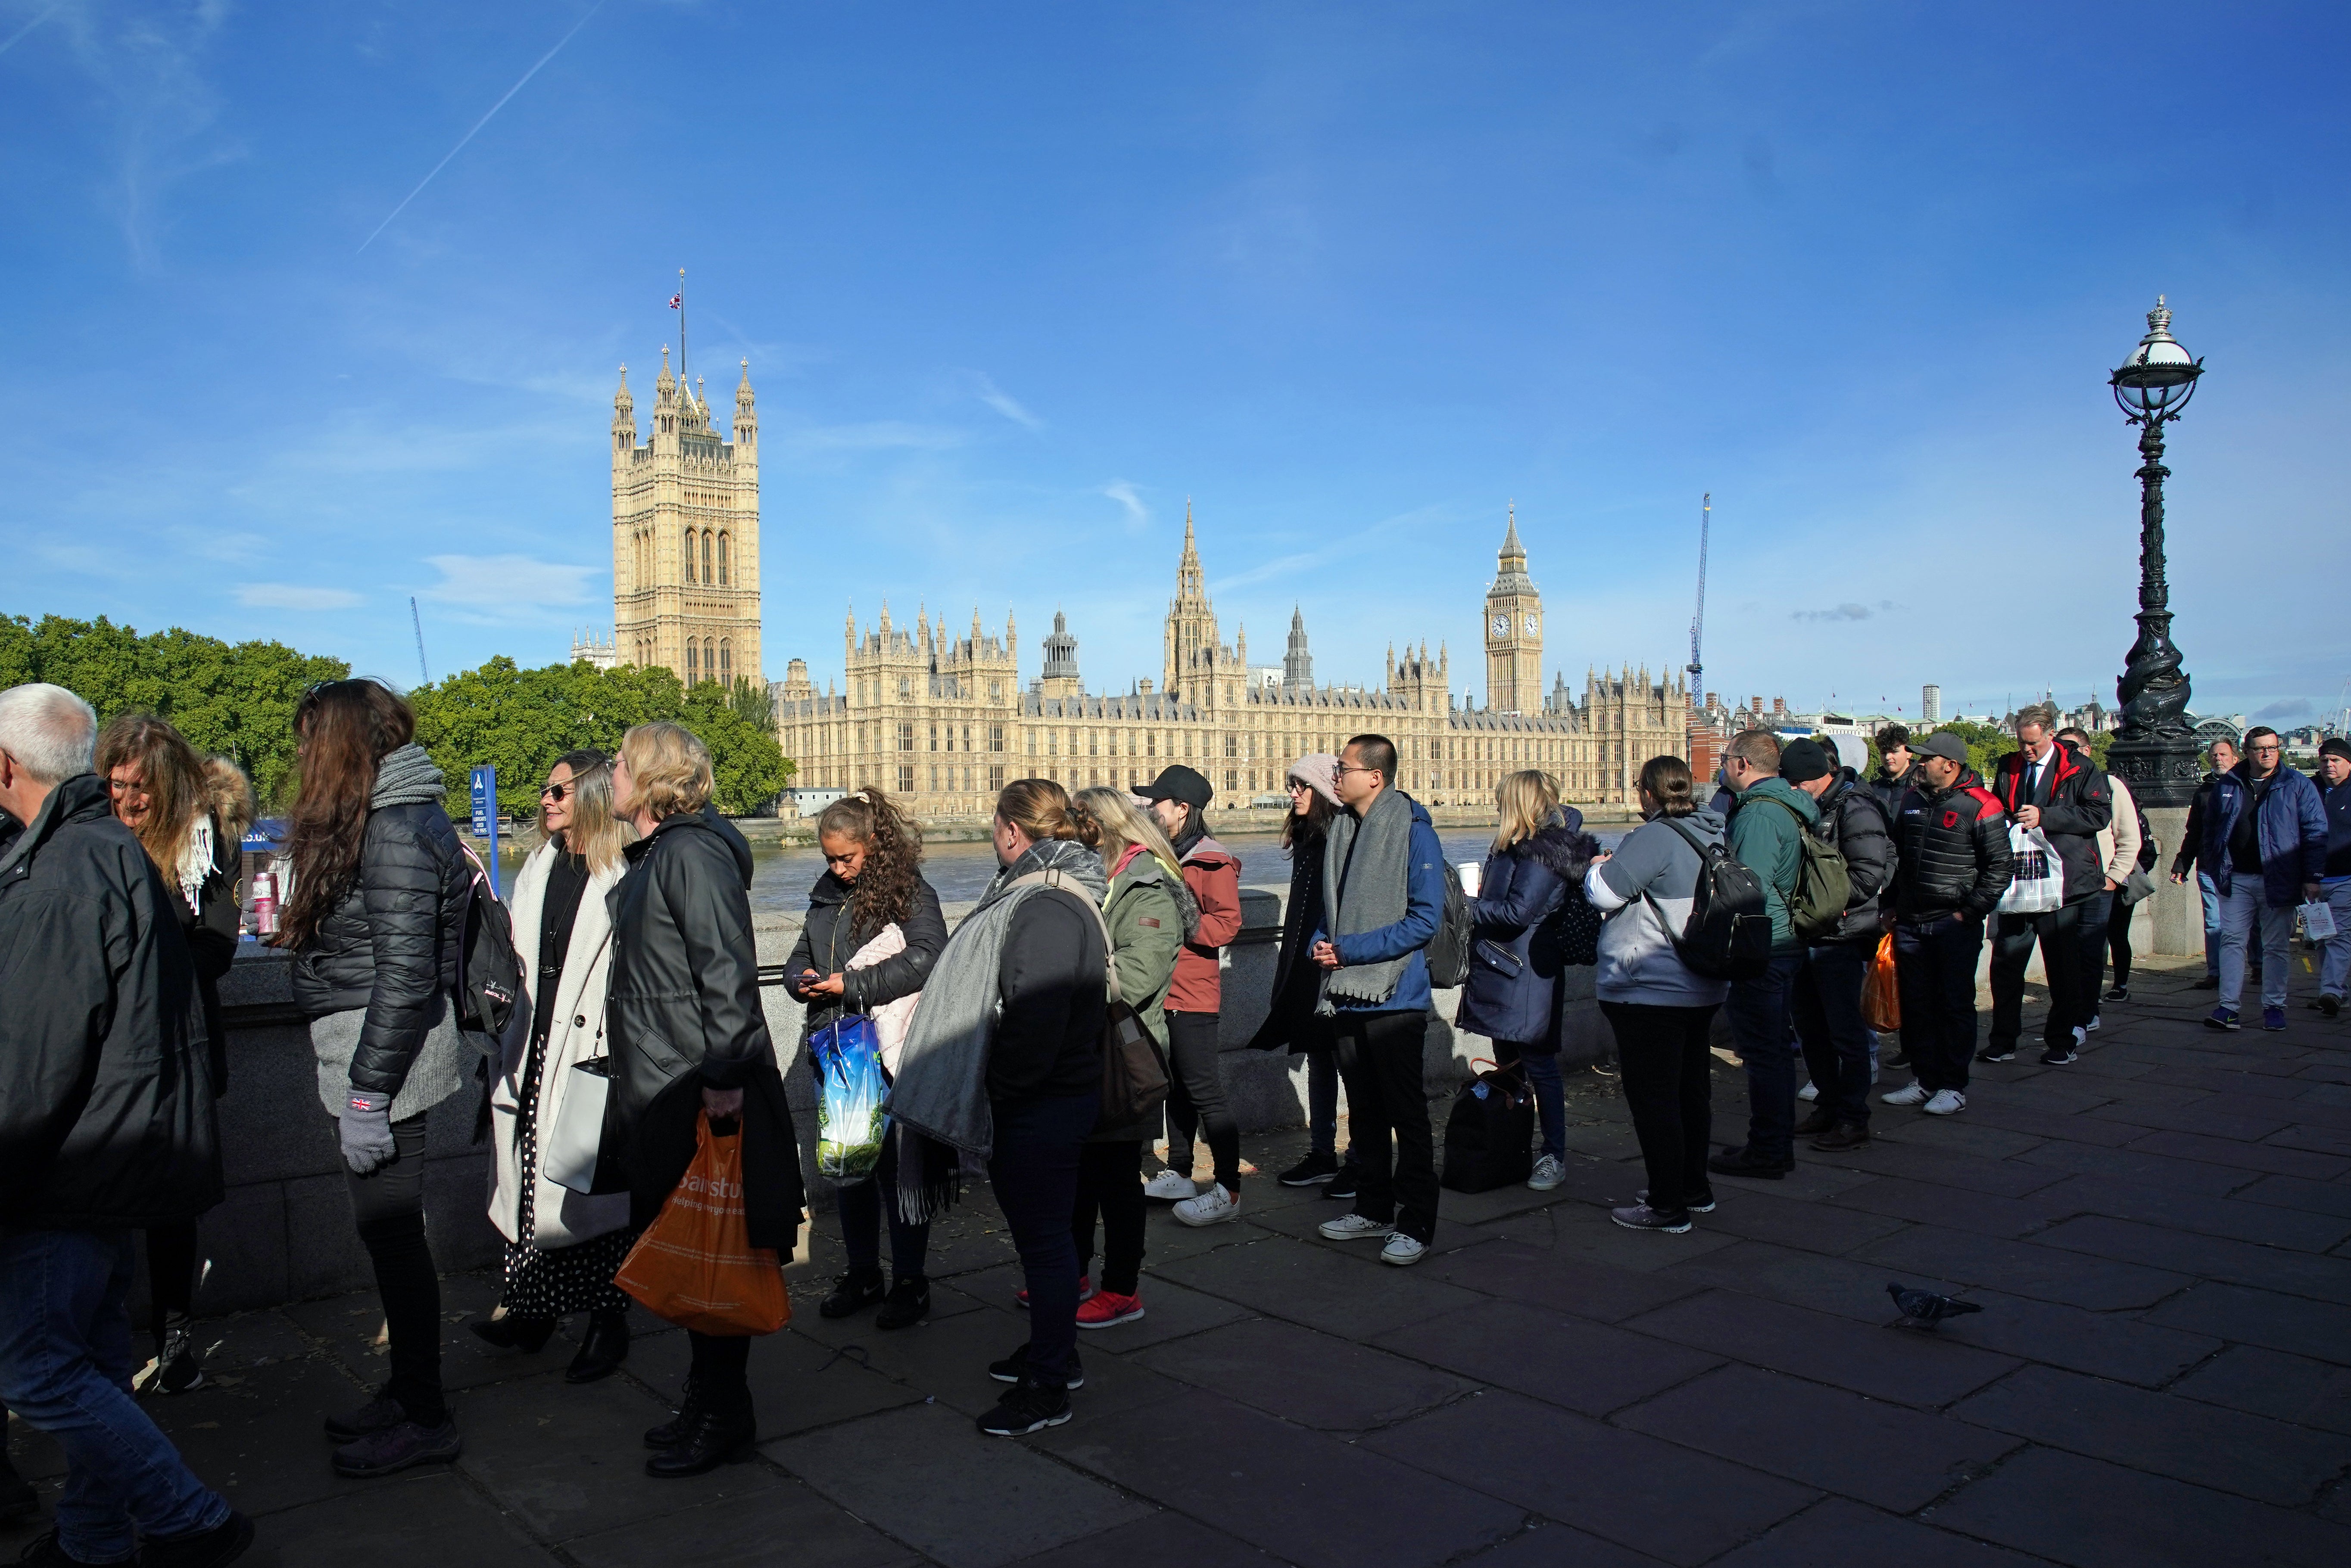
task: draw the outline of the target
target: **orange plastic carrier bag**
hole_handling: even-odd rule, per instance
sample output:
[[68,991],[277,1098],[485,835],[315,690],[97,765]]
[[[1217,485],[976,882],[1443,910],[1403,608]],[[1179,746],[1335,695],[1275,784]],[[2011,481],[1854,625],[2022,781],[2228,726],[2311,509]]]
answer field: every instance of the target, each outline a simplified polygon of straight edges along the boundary
[[790,1319],[790,1305],[777,1251],[749,1245],[741,1168],[741,1132],[716,1137],[705,1114],[697,1118],[696,1154],[661,1211],[632,1250],[615,1276],[615,1283],[657,1317],[716,1337],[771,1334]]
[[1882,936],[1865,977],[1862,998],[1862,1012],[1865,1024],[1874,1031],[1888,1033],[1900,1028],[1900,1009],[1893,937],[1890,933]]

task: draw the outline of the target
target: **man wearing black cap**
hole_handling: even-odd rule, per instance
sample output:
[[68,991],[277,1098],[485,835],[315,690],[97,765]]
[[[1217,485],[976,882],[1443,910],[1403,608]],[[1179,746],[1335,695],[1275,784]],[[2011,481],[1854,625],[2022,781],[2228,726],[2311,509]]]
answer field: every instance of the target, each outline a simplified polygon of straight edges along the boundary
[[2317,782],[2327,826],[2326,850],[2321,881],[2322,896],[2332,910],[2336,932],[2323,943],[2320,995],[2314,1005],[2329,1019],[2339,1015],[2351,973],[2351,741],[2331,736],[2320,745]]
[[1894,867],[1886,815],[1870,788],[1860,782],[1853,769],[1840,767],[1818,741],[1801,738],[1782,749],[1781,778],[1813,798],[1821,814],[1815,834],[1836,844],[1845,861],[1850,887],[1844,913],[1834,931],[1808,945],[1794,979],[1792,1013],[1817,1096],[1813,1115],[1795,1127],[1795,1136],[1813,1137],[1815,1149],[1834,1153],[1867,1143],[1871,1035],[1861,1012],[1862,989],[1881,933],[1878,901]]
[[1893,827],[1897,866],[1891,897],[1904,1050],[1916,1076],[1913,1084],[1880,1096],[1880,1102],[1946,1116],[1963,1109],[1976,1037],[1976,973],[1983,942],[1984,921],[2009,885],[2011,868],[2005,812],[1968,763],[1967,747],[1959,736],[1947,732],[1929,736],[1914,748],[1913,784],[1904,796]]

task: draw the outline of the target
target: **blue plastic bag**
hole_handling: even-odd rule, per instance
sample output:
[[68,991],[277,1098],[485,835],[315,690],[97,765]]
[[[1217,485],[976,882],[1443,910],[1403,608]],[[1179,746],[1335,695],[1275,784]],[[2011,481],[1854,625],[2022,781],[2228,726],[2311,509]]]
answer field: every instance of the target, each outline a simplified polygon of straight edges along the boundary
[[822,1077],[822,1088],[818,1106],[818,1168],[821,1175],[846,1184],[870,1178],[881,1155],[889,1120],[883,1107],[888,1087],[880,1062],[878,1030],[871,1015],[852,1012],[812,1033],[810,1042],[810,1054]]

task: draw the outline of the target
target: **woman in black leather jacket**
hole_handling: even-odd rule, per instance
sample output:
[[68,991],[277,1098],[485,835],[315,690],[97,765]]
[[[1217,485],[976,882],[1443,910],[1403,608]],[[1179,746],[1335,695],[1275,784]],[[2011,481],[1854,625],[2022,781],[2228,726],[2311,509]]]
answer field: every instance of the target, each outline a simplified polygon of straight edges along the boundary
[[[744,1199],[750,1246],[789,1252],[794,1245],[805,1199],[796,1140],[762,1007],[748,900],[749,851],[718,833],[704,812],[713,786],[709,752],[701,741],[677,724],[658,722],[629,730],[612,770],[616,805],[641,835],[625,851],[632,868],[606,898],[613,930],[606,1007],[613,1079],[605,1130],[606,1149],[626,1172],[634,1227],[655,1219],[694,1158],[699,1116],[741,1127]],[[692,1362],[676,1418],[647,1431],[647,1473],[661,1480],[698,1474],[749,1454],[757,1430],[747,1376],[749,1338],[688,1333]]]
[[[814,888],[802,931],[785,966],[788,990],[807,1007],[801,1040],[848,1013],[875,1014],[885,1077],[893,1067],[917,996],[948,938],[937,894],[920,875],[921,828],[903,816],[880,789],[870,786],[829,805],[818,821],[818,840],[828,867]],[[890,1331],[911,1326],[927,1317],[930,1304],[925,1262],[931,1220],[957,1196],[954,1151],[907,1128],[893,1127],[872,1175],[836,1191],[849,1267],[819,1309],[824,1318],[840,1319],[879,1302],[875,1327]],[[879,1245],[885,1214],[891,1243],[893,1276],[885,1293]],[[911,1190],[900,1179],[903,1160],[922,1162]],[[854,962],[868,944],[897,950],[862,963]]]
[[373,1263],[390,1335],[390,1379],[359,1411],[326,1421],[338,1471],[369,1478],[458,1456],[462,1444],[443,1397],[440,1371],[440,1294],[423,1217],[426,1112],[461,1087],[467,1066],[452,1002],[472,871],[443,806],[444,775],[413,740],[414,718],[404,700],[373,680],[351,680],[314,688],[297,711],[301,785],[288,824],[293,881],[279,942],[295,950],[292,981],[296,1002],[308,1012],[321,1099],[337,1120],[358,1230]]

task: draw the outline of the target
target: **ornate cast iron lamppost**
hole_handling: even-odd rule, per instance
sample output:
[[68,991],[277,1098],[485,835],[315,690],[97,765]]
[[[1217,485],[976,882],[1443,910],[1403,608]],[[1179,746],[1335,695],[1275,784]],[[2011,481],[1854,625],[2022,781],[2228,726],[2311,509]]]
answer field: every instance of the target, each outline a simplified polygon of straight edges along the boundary
[[2109,753],[2108,768],[2125,779],[2143,806],[2184,808],[2190,804],[2199,780],[2198,751],[2185,717],[2191,685],[2171,639],[2164,538],[2164,424],[2179,418],[2190,398],[2204,367],[2170,337],[2171,314],[2160,297],[2147,318],[2149,329],[2134,352],[2109,379],[2116,401],[2129,421],[2141,427],[2141,569],[2137,636],[2116,689],[2123,722]]

